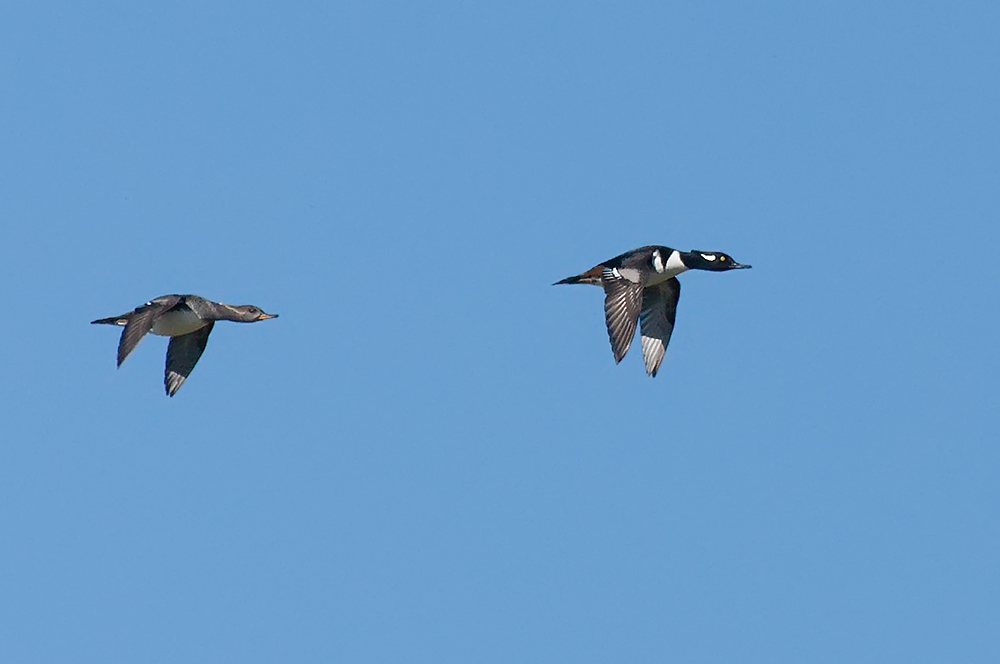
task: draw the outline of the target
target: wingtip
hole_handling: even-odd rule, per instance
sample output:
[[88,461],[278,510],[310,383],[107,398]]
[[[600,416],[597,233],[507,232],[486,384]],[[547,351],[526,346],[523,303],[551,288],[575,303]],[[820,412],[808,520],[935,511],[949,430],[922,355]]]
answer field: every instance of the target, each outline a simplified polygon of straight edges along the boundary
[[180,388],[185,382],[185,378],[180,376],[179,374],[168,370],[165,374],[164,379],[164,385],[167,396],[172,397],[178,392]]

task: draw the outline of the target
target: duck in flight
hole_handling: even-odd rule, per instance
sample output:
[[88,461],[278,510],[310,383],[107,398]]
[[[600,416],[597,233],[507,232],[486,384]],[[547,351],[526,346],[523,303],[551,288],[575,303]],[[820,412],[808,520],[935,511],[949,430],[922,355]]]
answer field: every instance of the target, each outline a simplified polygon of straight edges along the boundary
[[215,322],[219,320],[250,322],[276,318],[277,314],[268,314],[254,305],[232,305],[214,302],[196,295],[178,295],[174,294],[157,297],[132,311],[119,316],[95,320],[91,323],[124,326],[119,342],[117,360],[118,367],[147,333],[171,337],[167,350],[164,382],[167,395],[172,397],[187,378],[202,355]]
[[616,363],[621,361],[629,349],[638,323],[641,331],[641,344],[648,376],[655,377],[660,366],[674,326],[677,305],[680,293],[680,283],[675,276],[690,269],[721,271],[750,268],[734,261],[729,255],[720,252],[694,251],[685,252],[663,246],[645,246],[624,253],[596,266],[580,275],[569,277],[553,284],[589,284],[603,287],[605,294],[605,312],[607,329]]

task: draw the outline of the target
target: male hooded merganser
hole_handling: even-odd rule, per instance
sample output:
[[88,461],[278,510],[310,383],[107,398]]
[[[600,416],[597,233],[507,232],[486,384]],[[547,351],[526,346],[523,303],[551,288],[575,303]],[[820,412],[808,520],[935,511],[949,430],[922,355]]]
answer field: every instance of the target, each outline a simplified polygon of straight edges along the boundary
[[196,295],[175,295],[160,296],[128,313],[119,316],[92,321],[92,324],[104,324],[124,326],[118,348],[117,363],[119,367],[147,332],[170,337],[166,358],[165,377],[165,386],[167,394],[172,397],[190,374],[205,349],[208,339],[216,320],[228,320],[240,322],[254,322],[278,317],[251,305],[232,305],[214,302]]
[[606,292],[605,305],[606,324],[616,363],[620,362],[630,347],[638,321],[641,317],[642,350],[648,375],[655,377],[661,363],[673,329],[680,292],[680,283],[675,276],[690,269],[722,271],[752,267],[737,263],[725,253],[696,251],[685,252],[662,246],[646,246],[626,252],[581,274],[561,280],[553,285],[581,283],[602,286]]

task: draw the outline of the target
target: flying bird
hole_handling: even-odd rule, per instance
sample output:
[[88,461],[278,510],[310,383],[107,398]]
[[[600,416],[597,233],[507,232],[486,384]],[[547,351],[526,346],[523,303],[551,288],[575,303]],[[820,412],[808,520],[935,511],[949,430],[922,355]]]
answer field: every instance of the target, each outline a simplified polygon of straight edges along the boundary
[[647,374],[655,378],[673,330],[680,291],[680,283],[675,276],[690,269],[713,271],[724,271],[752,267],[738,263],[725,253],[692,250],[685,252],[663,246],[646,246],[629,251],[602,263],[579,275],[566,278],[553,284],[589,284],[603,287],[605,294],[605,314],[608,333],[616,363],[621,361],[629,349],[638,323],[641,331],[641,343]]
[[210,334],[217,320],[227,320],[241,322],[253,322],[275,318],[277,314],[268,314],[254,305],[232,305],[214,302],[196,295],[182,295],[173,294],[158,297],[123,315],[96,320],[91,323],[124,326],[119,342],[117,360],[118,367],[147,333],[171,337],[167,350],[164,383],[167,395],[173,397],[190,374],[204,351]]

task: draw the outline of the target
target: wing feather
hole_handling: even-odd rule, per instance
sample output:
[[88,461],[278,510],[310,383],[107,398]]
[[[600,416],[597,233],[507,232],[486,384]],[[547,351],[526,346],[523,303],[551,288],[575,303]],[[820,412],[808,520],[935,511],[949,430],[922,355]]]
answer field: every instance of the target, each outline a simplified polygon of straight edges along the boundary
[[145,335],[151,330],[157,317],[161,315],[173,307],[180,301],[180,297],[175,295],[169,295],[156,298],[135,309],[126,323],[121,335],[118,348],[117,363],[119,367],[126,358],[134,349]]
[[641,344],[648,376],[655,377],[661,364],[674,327],[677,306],[680,293],[680,282],[674,277],[662,283],[645,289],[643,295],[641,317]]
[[640,284],[623,277],[618,270],[606,268],[602,274],[602,284],[606,293],[605,304],[606,323],[610,342],[617,363],[621,361],[629,349],[635,332],[642,304],[643,290]]
[[171,337],[167,351],[164,380],[166,392],[171,397],[176,393],[190,374],[200,358],[206,347],[209,335],[214,327],[214,321],[195,331],[181,336]]

